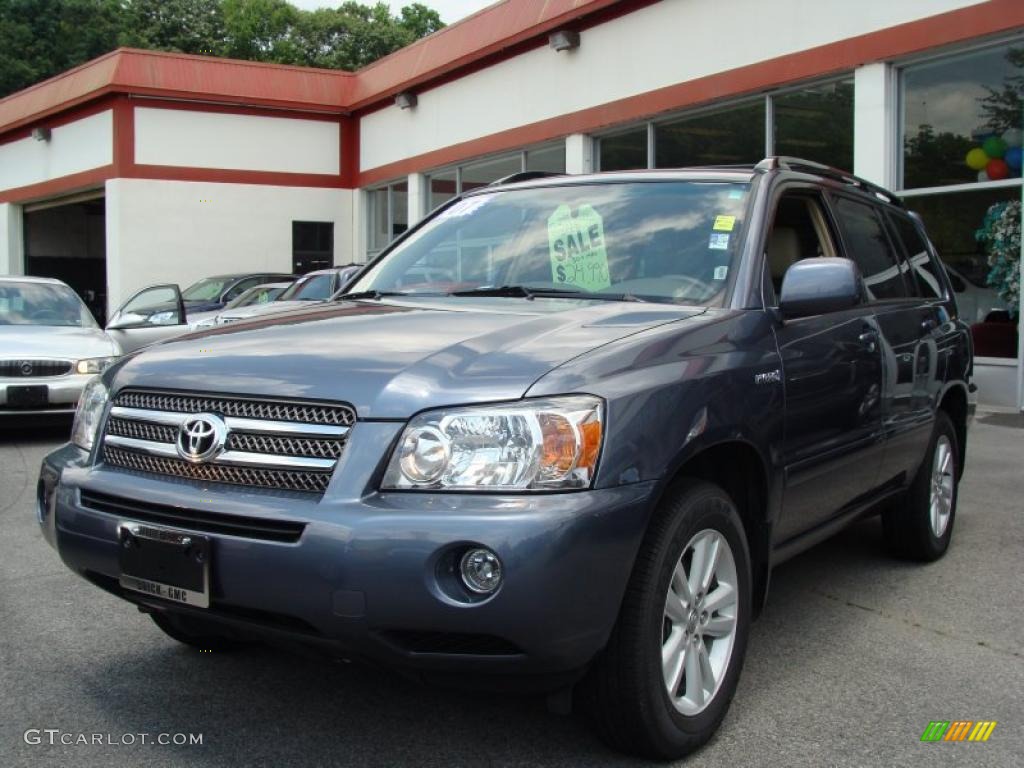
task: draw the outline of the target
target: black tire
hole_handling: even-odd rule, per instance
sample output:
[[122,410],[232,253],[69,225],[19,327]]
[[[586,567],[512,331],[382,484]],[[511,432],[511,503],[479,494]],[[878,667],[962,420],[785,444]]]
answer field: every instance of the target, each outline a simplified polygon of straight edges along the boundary
[[157,627],[174,640],[204,652],[227,652],[236,650],[245,645],[243,641],[225,634],[216,624],[192,617],[175,615],[161,612],[154,612],[149,615]]
[[[955,428],[949,416],[943,411],[938,411],[926,453],[907,493],[883,512],[883,531],[886,544],[892,553],[904,558],[928,562],[936,560],[944,555],[950,544],[955,520],[960,472],[960,449]],[[937,452],[944,443],[951,457],[947,473],[952,484],[951,503],[947,521],[941,534],[937,534],[932,524],[932,494],[933,474]]]
[[[617,621],[608,644],[581,685],[581,696],[600,736],[614,749],[648,758],[675,760],[697,749],[711,738],[725,716],[737,686],[747,645],[751,608],[751,573],[749,551],[743,525],[733,500],[720,488],[706,481],[684,480],[672,489],[655,513],[637,557]],[[735,566],[736,586],[735,620],[732,649],[717,688],[703,710],[691,716],[681,714],[671,700],[662,670],[662,645],[671,626],[665,616],[666,598],[675,567],[683,557],[689,542],[709,529],[720,534],[729,545]]]

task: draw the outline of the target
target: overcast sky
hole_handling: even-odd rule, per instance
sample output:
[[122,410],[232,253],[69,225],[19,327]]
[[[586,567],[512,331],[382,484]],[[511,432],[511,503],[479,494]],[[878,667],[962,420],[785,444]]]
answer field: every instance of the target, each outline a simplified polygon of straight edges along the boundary
[[[444,22],[450,24],[481,9],[495,2],[495,0],[418,0],[424,4],[438,11]],[[289,0],[296,6],[307,9],[313,9],[319,7],[332,7],[341,3],[321,0]],[[387,0],[393,11],[397,13],[403,5],[408,5],[416,0]],[[367,5],[377,0],[360,0]]]

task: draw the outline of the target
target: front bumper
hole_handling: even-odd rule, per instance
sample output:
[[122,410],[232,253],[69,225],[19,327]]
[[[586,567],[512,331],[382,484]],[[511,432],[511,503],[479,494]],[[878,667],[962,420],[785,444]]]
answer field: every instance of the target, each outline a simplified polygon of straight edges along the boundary
[[[0,417],[48,414],[73,414],[82,391],[87,382],[92,378],[93,374],[72,374],[47,377],[22,377],[16,378],[0,377]],[[25,386],[47,385],[49,394],[48,405],[30,409],[9,407],[7,403],[7,386]]]
[[[295,543],[210,534],[212,541],[211,609],[199,613],[234,628],[327,647],[342,655],[359,656],[423,671],[542,676],[578,671],[603,647],[614,623],[652,505],[653,482],[571,494],[503,495],[343,492],[373,487],[382,446],[389,446],[401,425],[359,423],[327,492],[322,499],[171,480],[90,465],[85,453],[70,445],[45,458],[40,481],[38,512],[44,534],[69,567],[95,583],[151,610],[197,611],[120,590],[117,523],[130,519],[91,509],[82,503],[82,491],[193,510],[305,523],[305,530]],[[454,599],[438,573],[449,552],[469,544],[481,544],[494,550],[502,560],[506,580],[493,598],[474,603]]]

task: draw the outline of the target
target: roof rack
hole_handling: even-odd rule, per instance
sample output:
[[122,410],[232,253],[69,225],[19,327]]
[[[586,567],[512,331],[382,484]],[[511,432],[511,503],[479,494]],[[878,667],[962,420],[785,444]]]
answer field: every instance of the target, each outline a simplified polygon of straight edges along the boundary
[[754,166],[755,170],[761,172],[780,169],[788,170],[797,172],[804,171],[846,184],[858,187],[881,198],[897,207],[904,207],[902,201],[886,189],[867,180],[842,170],[823,164],[798,158],[785,156],[771,156],[764,159]]
[[506,176],[488,184],[491,187],[526,181],[534,179],[566,175],[562,173],[547,171],[533,170],[535,171],[522,171]]

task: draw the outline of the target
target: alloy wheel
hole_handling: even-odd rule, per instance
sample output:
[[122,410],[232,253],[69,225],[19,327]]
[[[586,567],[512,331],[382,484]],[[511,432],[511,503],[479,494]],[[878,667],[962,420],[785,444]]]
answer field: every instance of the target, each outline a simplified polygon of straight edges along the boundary
[[934,450],[932,474],[930,488],[930,499],[929,512],[932,531],[936,538],[941,538],[945,532],[949,522],[953,505],[954,479],[953,452],[952,443],[946,435],[940,435]]
[[670,699],[677,710],[685,716],[695,716],[708,706],[721,686],[731,659],[736,633],[738,597],[737,568],[731,548],[723,535],[714,529],[705,529],[692,537],[675,566],[666,595],[663,617],[662,664],[663,679]]

